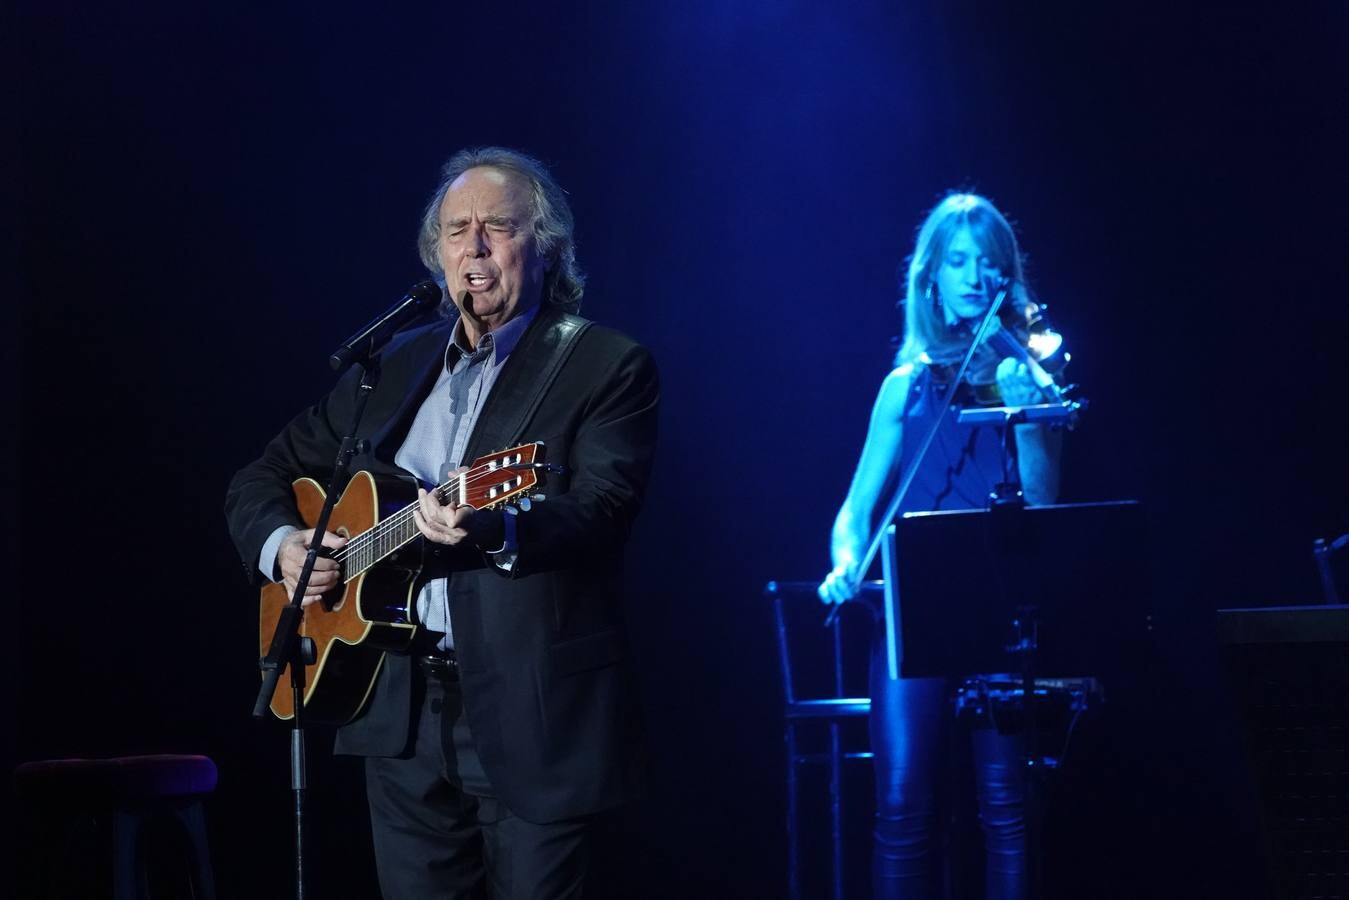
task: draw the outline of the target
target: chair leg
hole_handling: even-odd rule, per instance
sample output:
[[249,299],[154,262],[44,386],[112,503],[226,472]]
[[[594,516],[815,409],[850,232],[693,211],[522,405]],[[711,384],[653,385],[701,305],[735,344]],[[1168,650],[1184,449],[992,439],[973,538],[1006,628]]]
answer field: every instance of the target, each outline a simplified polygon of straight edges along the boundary
[[800,852],[797,769],[798,764],[795,725],[789,721],[786,727],[787,773],[787,826],[788,848],[788,900],[802,900],[802,891],[800,868]]
[[837,722],[830,722],[830,801],[832,900],[843,900],[842,828],[841,824],[842,764],[840,727]]

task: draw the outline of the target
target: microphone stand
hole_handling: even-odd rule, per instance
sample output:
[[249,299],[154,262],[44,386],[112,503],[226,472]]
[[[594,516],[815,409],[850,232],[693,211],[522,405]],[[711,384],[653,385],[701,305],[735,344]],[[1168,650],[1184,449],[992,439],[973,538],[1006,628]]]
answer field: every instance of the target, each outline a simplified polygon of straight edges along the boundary
[[305,669],[316,662],[313,640],[298,634],[304,617],[302,602],[322,547],[322,537],[325,532],[340,489],[345,484],[348,467],[358,445],[356,435],[369,397],[377,385],[380,377],[380,359],[377,354],[362,363],[362,374],[349,430],[342,440],[322,508],[314,524],[314,534],[292,598],[279,617],[267,654],[260,662],[263,680],[253,711],[255,720],[265,717],[283,669],[289,666],[293,705],[290,751],[291,786],[294,798],[295,894],[297,900],[304,900],[306,892],[305,853],[305,816],[307,787],[304,713]]

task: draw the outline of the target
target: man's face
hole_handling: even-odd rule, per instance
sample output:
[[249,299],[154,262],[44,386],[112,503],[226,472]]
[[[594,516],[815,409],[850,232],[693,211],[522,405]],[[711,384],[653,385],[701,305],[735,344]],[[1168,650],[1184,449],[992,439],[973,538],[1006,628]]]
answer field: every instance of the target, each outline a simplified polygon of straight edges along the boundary
[[[465,326],[474,339],[479,336],[473,317],[483,321],[483,331],[492,331],[540,301],[546,262],[535,247],[529,188],[524,180],[505,171],[487,166],[467,170],[449,186],[439,210],[440,233],[438,248],[448,291],[465,316]],[[462,298],[466,291],[470,296],[471,309],[465,312]]]
[[950,320],[951,316],[961,319],[972,319],[984,314],[990,301],[987,291],[988,283],[1001,277],[1001,270],[993,264],[976,242],[969,227],[964,225],[954,234],[938,267],[936,280],[939,296]]

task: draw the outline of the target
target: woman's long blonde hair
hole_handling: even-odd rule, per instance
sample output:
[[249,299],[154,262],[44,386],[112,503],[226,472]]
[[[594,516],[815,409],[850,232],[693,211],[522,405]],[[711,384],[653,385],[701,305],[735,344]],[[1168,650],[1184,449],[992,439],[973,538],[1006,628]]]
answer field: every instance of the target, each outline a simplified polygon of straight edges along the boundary
[[954,235],[963,227],[969,227],[973,238],[983,252],[1013,283],[1008,302],[1023,310],[1032,302],[1025,285],[1022,258],[1012,227],[1004,216],[988,199],[974,193],[950,193],[930,211],[919,230],[914,251],[908,263],[905,297],[902,302],[905,323],[903,339],[896,357],[896,365],[912,364],[925,358],[946,363],[959,357],[968,346],[969,336],[955,331],[947,323],[940,305],[936,275]]

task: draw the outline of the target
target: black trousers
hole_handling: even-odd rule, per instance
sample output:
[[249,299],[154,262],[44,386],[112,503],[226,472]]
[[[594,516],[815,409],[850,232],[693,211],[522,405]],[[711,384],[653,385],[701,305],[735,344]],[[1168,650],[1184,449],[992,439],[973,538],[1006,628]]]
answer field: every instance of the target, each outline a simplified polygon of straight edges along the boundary
[[466,722],[458,683],[420,672],[419,686],[424,686],[412,755],[407,758],[367,758],[365,768],[379,883],[385,900],[557,900],[581,897],[589,856],[593,821],[589,818],[542,824],[523,821],[498,800],[484,772]]
[[[882,634],[873,646],[871,665],[871,704],[870,731],[876,782],[876,811],[873,875],[874,896],[880,900],[930,900],[943,894],[936,865],[940,843],[939,795],[950,750],[952,713],[948,683],[941,678],[889,679]],[[1027,897],[1026,862],[1024,739],[1019,735],[1003,735],[990,726],[970,729],[976,796],[986,852],[986,899],[991,900],[1023,900]]]

